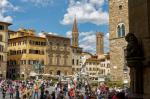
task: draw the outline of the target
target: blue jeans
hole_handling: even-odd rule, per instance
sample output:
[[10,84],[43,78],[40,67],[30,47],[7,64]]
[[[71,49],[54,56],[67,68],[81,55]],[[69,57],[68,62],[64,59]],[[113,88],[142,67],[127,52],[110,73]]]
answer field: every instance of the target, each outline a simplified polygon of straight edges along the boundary
[[38,92],[34,92],[34,99],[35,99],[36,96],[37,98],[38,99]]

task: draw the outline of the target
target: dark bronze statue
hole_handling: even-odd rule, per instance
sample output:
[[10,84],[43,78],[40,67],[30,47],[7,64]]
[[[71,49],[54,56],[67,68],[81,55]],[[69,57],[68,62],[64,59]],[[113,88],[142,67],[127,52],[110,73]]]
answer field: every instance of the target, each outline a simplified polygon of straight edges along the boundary
[[127,48],[127,52],[126,59],[135,58],[142,57],[143,56],[142,51],[141,45],[139,44],[138,40],[134,34],[132,33],[128,33],[125,38],[125,39],[128,43]]

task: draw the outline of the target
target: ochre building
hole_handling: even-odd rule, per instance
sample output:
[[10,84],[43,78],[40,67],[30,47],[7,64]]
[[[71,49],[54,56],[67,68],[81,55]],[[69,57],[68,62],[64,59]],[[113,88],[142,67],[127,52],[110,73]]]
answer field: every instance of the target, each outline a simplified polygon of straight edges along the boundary
[[[46,50],[46,39],[42,37],[39,37],[35,35],[35,31],[32,30],[20,29],[17,31],[9,31],[8,48],[8,60],[7,77],[10,78],[14,79],[17,78],[25,78],[29,77],[31,72],[34,71],[35,71],[35,67],[38,63],[39,64],[44,67],[46,64],[46,56],[45,58]],[[45,70],[41,71],[42,72]]]
[[5,79],[6,78],[7,68],[7,52],[8,38],[8,26],[12,25],[9,23],[4,22],[0,22],[0,78],[4,78]]

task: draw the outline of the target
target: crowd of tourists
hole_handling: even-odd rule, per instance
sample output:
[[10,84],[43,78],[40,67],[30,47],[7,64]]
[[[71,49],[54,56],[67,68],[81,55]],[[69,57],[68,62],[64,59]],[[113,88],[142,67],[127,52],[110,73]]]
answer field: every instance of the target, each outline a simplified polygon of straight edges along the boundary
[[[63,82],[58,82],[53,85],[52,84],[52,80],[28,80],[24,81],[18,80],[13,81],[11,80],[1,80],[0,83],[0,89],[2,94],[2,98],[5,99],[128,99],[125,97],[127,93],[125,90],[118,90],[114,88],[113,90],[111,87],[111,89],[104,84],[102,84],[98,86],[95,88],[91,87],[87,82],[83,83],[71,82],[73,83],[68,82],[62,83]],[[53,87],[53,90],[50,91],[47,89],[51,87]],[[6,98],[6,95],[9,95],[9,98],[8,97]]]

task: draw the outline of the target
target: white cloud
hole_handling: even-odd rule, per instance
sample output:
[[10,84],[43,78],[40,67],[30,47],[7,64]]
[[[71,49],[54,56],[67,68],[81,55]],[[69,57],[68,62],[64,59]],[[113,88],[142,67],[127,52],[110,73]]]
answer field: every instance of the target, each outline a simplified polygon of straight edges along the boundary
[[[54,35],[58,35],[58,33],[50,32],[46,33],[49,34]],[[40,36],[41,36],[45,33],[47,32],[41,32],[37,34]]]
[[[96,32],[92,31],[88,31],[90,32],[80,32],[79,35],[79,46],[83,48],[83,50],[94,54],[96,53]],[[104,52],[108,52],[109,50],[109,33],[105,33],[107,34],[104,34]],[[71,33],[73,32],[69,31],[66,33],[66,36],[72,38],[72,37]]]
[[48,5],[53,3],[53,0],[22,0],[22,2],[28,2],[32,3],[37,6],[48,6]]
[[66,34],[67,37],[72,38],[72,31],[68,31]]
[[109,33],[106,33],[104,36],[104,50],[105,52],[109,52]]
[[58,33],[51,32],[47,32],[49,33],[47,34],[58,35]]
[[[81,36],[79,41],[80,45],[80,47],[82,47],[84,51],[89,51],[87,52],[95,53],[96,49],[96,38],[95,33],[91,31],[92,32],[84,32],[86,33],[87,33],[87,35],[83,35]],[[80,34],[84,34],[85,33],[83,32]]]
[[4,14],[0,14],[0,21],[5,22],[10,22],[11,23],[13,19],[11,16],[6,16],[6,17],[2,15]]
[[18,11],[19,9],[19,7],[15,6],[11,3],[10,2],[9,0],[0,0],[0,21],[7,22],[12,22],[13,18],[10,16],[5,16],[5,12],[6,13],[10,11]]
[[61,20],[61,24],[68,25],[68,24],[72,24],[75,16],[76,16],[77,19],[79,23],[85,23],[89,22],[97,25],[108,24],[108,12],[103,11],[102,7],[104,4],[106,0],[70,0],[69,5],[67,9],[67,13],[64,14],[64,17],[62,21]]

